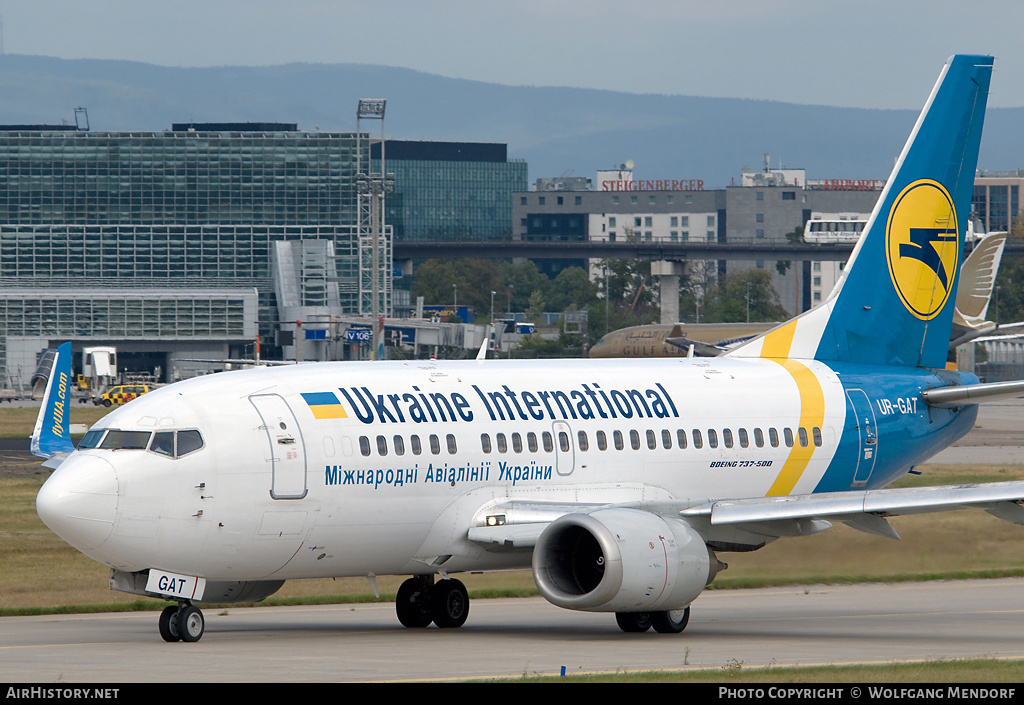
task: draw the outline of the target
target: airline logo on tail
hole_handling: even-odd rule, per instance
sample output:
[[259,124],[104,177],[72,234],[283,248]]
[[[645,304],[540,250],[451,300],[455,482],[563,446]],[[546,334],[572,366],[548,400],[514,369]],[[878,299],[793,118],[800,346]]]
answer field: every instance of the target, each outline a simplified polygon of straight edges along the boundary
[[905,307],[917,318],[928,321],[937,316],[949,298],[954,285],[959,256],[958,228],[955,210],[950,195],[942,185],[933,180],[923,179],[911,183],[900,193],[891,211],[886,230],[886,250],[889,272],[894,286]]

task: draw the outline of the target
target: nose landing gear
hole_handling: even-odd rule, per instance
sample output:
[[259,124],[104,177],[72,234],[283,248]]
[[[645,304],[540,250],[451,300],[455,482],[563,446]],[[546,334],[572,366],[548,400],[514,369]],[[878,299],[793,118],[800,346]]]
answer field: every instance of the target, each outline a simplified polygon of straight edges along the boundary
[[162,611],[159,620],[159,631],[162,638],[168,642],[184,641],[189,642],[197,642],[203,636],[205,629],[205,620],[201,611],[188,602],[182,602],[177,605],[170,605]]

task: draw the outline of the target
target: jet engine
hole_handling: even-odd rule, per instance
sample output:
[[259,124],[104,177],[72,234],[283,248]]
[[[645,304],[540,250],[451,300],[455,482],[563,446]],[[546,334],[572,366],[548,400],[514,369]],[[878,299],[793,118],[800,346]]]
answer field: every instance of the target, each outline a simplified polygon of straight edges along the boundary
[[723,566],[696,531],[684,521],[634,509],[607,508],[585,513],[567,514],[552,522],[539,538],[533,553],[533,574],[539,591],[551,603],[567,609],[603,612],[650,612],[682,609],[692,602]]

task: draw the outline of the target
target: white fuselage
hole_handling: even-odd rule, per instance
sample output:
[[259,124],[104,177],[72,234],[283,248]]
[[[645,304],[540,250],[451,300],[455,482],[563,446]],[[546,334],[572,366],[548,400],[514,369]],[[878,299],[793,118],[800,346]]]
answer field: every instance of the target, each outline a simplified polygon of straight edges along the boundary
[[[95,427],[139,432],[200,431],[203,447],[176,458],[142,448],[76,450],[57,470],[38,495],[39,514],[67,541],[98,561],[127,572],[154,568],[222,581],[421,573],[529,566],[529,552],[488,552],[467,539],[468,528],[479,524],[489,504],[511,501],[619,504],[811,493],[818,486],[841,446],[850,403],[839,376],[823,363],[766,360],[682,359],[645,361],[455,362],[330,363],[256,369],[198,378],[159,389],[109,414]],[[862,443],[849,442],[850,487],[856,465],[878,449],[861,428]],[[927,417],[924,405],[904,408],[902,421]]]

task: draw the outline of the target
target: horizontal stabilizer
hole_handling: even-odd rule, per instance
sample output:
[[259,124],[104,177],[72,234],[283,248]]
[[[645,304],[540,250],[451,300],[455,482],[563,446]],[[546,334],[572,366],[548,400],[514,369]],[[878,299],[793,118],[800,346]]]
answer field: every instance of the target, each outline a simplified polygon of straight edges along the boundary
[[1007,400],[1024,396],[1024,381],[1017,380],[1013,381],[968,385],[961,385],[935,388],[922,391],[922,398],[929,406],[939,408],[956,408],[964,405]]

